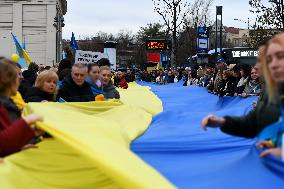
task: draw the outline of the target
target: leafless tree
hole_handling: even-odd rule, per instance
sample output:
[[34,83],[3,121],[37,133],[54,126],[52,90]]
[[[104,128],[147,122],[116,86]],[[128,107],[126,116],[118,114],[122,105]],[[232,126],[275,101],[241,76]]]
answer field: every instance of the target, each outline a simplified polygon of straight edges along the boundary
[[177,32],[183,27],[185,19],[184,18],[189,14],[190,8],[189,10],[190,3],[184,0],[152,0],[152,3],[153,1],[155,7],[154,10],[156,12],[162,17],[163,21],[166,26],[168,35],[169,37],[171,34],[172,40],[172,46],[171,61],[171,65],[173,68],[176,64],[177,44]]
[[182,61],[184,62],[186,58],[190,57],[196,54],[197,52],[197,48],[196,50],[197,44],[197,27],[200,26],[205,26],[209,27],[214,22],[210,19],[211,17],[210,7],[212,6],[213,0],[194,0],[192,4],[190,6],[190,14],[189,14],[185,17],[184,26],[183,30],[180,33],[178,43],[179,48],[178,53],[178,58],[177,58],[179,62]]
[[283,0],[269,0],[268,2],[263,0],[249,0],[249,5],[250,3],[251,8],[250,12],[254,13],[257,16],[254,24],[251,31],[250,32],[250,45],[256,47],[257,47],[263,43],[273,35],[277,33],[282,32],[284,31],[284,5]]
[[[152,0],[155,6],[154,11],[158,13],[161,17],[167,29],[168,36],[171,36],[172,40],[171,66],[173,67],[177,62],[177,58],[179,46],[182,46],[185,41],[180,38],[185,38],[189,39],[190,43],[188,46],[191,46],[191,50],[187,48],[187,52],[189,51],[193,52],[196,45],[194,44],[196,40],[197,35],[196,30],[197,30],[197,26],[201,25],[205,25],[206,23],[210,23],[210,20],[208,19],[209,9],[212,4],[213,0],[194,0],[190,3],[184,0]],[[184,35],[185,31],[189,36]]]

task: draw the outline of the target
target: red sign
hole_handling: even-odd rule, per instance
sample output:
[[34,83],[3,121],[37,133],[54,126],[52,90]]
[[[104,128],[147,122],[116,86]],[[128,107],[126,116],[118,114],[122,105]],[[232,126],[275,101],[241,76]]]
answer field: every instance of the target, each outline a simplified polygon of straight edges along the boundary
[[160,53],[147,53],[147,62],[150,62],[159,63],[161,59],[161,57]]

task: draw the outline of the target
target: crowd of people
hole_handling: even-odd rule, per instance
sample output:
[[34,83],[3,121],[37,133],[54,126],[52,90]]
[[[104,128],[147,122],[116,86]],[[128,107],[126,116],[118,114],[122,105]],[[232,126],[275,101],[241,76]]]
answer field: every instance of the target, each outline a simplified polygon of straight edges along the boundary
[[69,102],[83,102],[94,101],[100,99],[119,99],[120,97],[119,93],[114,87],[119,87],[124,89],[128,89],[128,82],[134,81],[133,74],[128,72],[115,71],[111,70],[109,61],[104,61],[87,65],[78,63],[72,65],[70,61],[64,58],[59,64],[58,68],[48,67],[50,66],[39,65],[32,63],[29,65],[27,70],[23,71],[21,78],[19,90],[20,94],[26,102],[64,101]]
[[244,97],[251,96],[260,96],[264,83],[261,78],[261,74],[259,69],[257,65],[253,67],[247,64],[238,64],[240,65],[231,64],[227,66],[223,59],[219,59],[216,65],[212,63],[204,64],[200,65],[198,69],[194,69],[189,67],[177,69],[153,70],[149,72],[145,71],[140,73],[140,80],[150,82],[154,82],[159,84],[163,84],[174,83],[181,81],[183,82],[183,86],[195,85],[208,88],[208,92],[215,94],[219,96],[240,96]]
[[[250,113],[240,117],[226,116],[222,118],[214,115],[208,115],[202,121],[202,126],[205,130],[209,127],[218,127],[224,132],[233,135],[250,138],[254,138],[271,124],[279,123],[283,101],[284,65],[284,34],[280,34],[275,36],[259,49],[259,54],[256,65],[252,67],[246,64],[240,65],[227,65],[223,59],[219,59],[216,64],[210,64],[202,65],[197,69],[190,68],[180,69],[158,70],[138,72],[136,76],[129,70],[126,72],[111,70],[109,60],[102,60],[95,64],[73,64],[66,59],[62,60],[57,68],[50,67],[39,64],[31,63],[26,70],[22,72],[21,67],[16,63],[8,59],[0,57],[0,158],[21,150],[32,147],[34,138],[44,133],[34,128],[34,123],[43,119],[40,115],[32,114],[23,118],[21,112],[27,102],[79,102],[100,101],[108,99],[119,99],[120,95],[116,87],[124,89],[128,89],[128,82],[132,82],[136,79],[162,84],[173,83],[181,81],[184,86],[196,85],[207,88],[208,92],[212,93],[219,96],[239,96],[243,97],[252,96],[259,96],[258,102]],[[277,135],[273,140],[267,140],[261,141],[256,145],[261,148],[267,148],[260,156],[271,154],[283,159],[282,140],[282,136]],[[283,122],[280,128],[284,128]]]
[[[278,124],[283,125],[279,132],[284,132],[284,122],[279,123],[283,106],[283,93],[284,71],[284,34],[279,34],[271,38],[265,45],[260,47],[256,65],[252,66],[245,64],[229,64],[228,66],[222,58],[218,60],[216,64],[210,63],[201,65],[196,69],[188,67],[179,69],[154,70],[149,72],[145,71],[140,73],[140,80],[150,82],[154,82],[158,84],[165,84],[179,82],[183,82],[183,86],[189,86],[194,85],[204,87],[211,93],[221,97],[226,96],[239,96],[245,98],[249,96],[257,96],[258,100],[253,109],[246,116],[226,116],[221,118],[214,115],[209,115],[202,119],[202,126],[205,130],[209,127],[218,127],[225,133],[232,135],[249,138],[256,138],[264,129],[273,124]],[[282,134],[272,139],[263,140],[256,144],[260,148],[268,148],[259,155],[262,157],[271,154],[284,159],[284,153],[282,149]]]
[[55,68],[34,63],[29,64],[28,69],[22,72],[21,66],[17,63],[0,56],[0,145],[0,158],[24,149],[34,147],[35,138],[36,138],[44,133],[39,131],[33,126],[35,122],[42,121],[42,117],[35,114],[30,115],[26,117],[22,117],[22,111],[27,102],[78,102],[101,101],[112,99],[120,99],[120,95],[116,87],[124,89],[128,89],[128,82],[134,81],[134,75],[130,72],[112,71],[108,60],[103,59],[97,63],[85,65],[80,63],[72,65],[70,61],[65,59],[60,62],[58,68]]
[[172,69],[174,70],[168,69],[170,70],[165,69],[165,70],[160,69],[158,70],[146,71],[142,71],[138,73],[136,77],[138,81],[139,80],[149,82],[154,82],[158,84],[163,84],[174,83],[180,81],[182,78],[183,73],[184,74],[183,69]]
[[[207,127],[219,128],[224,132],[233,135],[250,138],[254,138],[263,132],[270,133],[270,135],[263,135],[267,138],[259,138],[261,139],[256,145],[260,148],[265,149],[260,155],[261,158],[269,154],[284,160],[284,153],[282,141],[284,132],[283,111],[283,105],[284,64],[284,34],[278,34],[273,37],[264,45],[259,48],[259,53],[256,66],[251,71],[251,79],[254,79],[254,71],[264,79],[261,95],[255,108],[246,115],[244,116],[236,117],[230,116],[220,117],[213,115],[206,116],[202,121],[202,126],[206,131]],[[271,130],[274,126],[278,126],[276,130]]]

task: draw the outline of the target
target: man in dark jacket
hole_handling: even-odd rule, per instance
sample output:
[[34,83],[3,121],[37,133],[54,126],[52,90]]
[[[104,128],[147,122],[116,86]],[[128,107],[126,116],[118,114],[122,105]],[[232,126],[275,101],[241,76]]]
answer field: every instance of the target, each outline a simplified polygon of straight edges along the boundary
[[23,75],[25,81],[29,83],[31,87],[32,86],[33,86],[37,77],[37,73],[39,68],[37,64],[33,62],[29,64],[28,69],[28,70],[23,71],[22,75]]
[[62,87],[60,89],[58,93],[58,98],[62,98],[64,100],[68,102],[82,102],[95,101],[95,97],[92,92],[91,88],[87,82],[86,83],[85,78],[87,74],[87,68],[85,65],[81,64],[74,64],[72,68],[71,75],[65,77],[65,78],[62,83]]

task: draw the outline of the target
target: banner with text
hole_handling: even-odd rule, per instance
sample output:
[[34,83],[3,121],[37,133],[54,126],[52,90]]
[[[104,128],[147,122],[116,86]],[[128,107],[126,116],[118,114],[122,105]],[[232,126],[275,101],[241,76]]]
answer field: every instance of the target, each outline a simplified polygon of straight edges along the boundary
[[77,50],[75,56],[75,64],[77,63],[81,63],[86,64],[95,63],[102,58],[107,58],[105,54],[100,52],[96,52],[88,51]]

